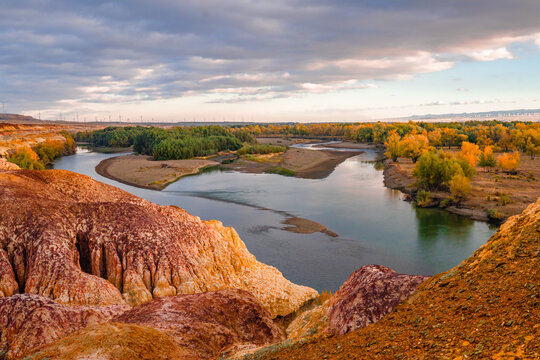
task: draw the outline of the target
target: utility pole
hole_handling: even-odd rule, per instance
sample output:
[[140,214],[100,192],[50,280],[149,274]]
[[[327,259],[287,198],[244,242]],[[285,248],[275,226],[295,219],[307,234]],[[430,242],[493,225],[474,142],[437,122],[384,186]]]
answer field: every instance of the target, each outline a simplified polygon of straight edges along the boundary
[[2,104],[2,118],[6,117],[5,116],[5,101],[1,100],[0,101]]

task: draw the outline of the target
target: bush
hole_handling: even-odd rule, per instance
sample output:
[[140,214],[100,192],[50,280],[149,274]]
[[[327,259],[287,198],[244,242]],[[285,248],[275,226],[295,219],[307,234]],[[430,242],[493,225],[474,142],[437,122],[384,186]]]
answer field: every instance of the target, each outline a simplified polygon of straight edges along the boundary
[[22,169],[39,170],[44,170],[44,165],[39,161],[39,157],[31,148],[27,147],[21,148],[17,149],[16,153],[8,157],[7,160],[17,165]]
[[448,185],[448,182],[457,174],[463,175],[469,178],[473,176],[475,171],[465,159],[455,159],[451,154],[440,151],[439,153],[429,152],[421,156],[416,165],[413,174],[418,180],[418,184],[422,187],[428,189],[434,189],[439,187],[444,184]]
[[519,151],[518,153],[517,151],[513,153],[512,154],[508,153],[501,155],[497,157],[497,163],[500,168],[509,172],[513,172],[516,171],[520,163]]
[[484,149],[484,151],[480,153],[479,161],[478,165],[483,167],[487,169],[488,168],[495,167],[496,165],[496,161],[493,152],[492,147],[488,145]]
[[252,146],[244,146],[236,152],[240,155],[251,154],[267,154],[284,152],[286,149],[286,147],[273,145],[254,145]]
[[449,189],[454,198],[454,199],[458,204],[465,199],[469,194],[472,190],[471,182],[467,177],[461,174],[456,174],[448,183]]
[[431,198],[431,193],[427,191],[423,190],[419,190],[416,196],[416,204],[421,207],[424,207],[429,205],[432,199]]
[[504,215],[499,211],[495,209],[488,209],[487,212],[488,219],[492,221],[497,223],[501,222],[504,218]]
[[265,171],[266,173],[282,175],[287,176],[295,176],[295,172],[291,170],[285,168],[279,167],[274,167]]
[[510,203],[510,199],[508,195],[504,194],[503,194],[499,197],[498,201],[498,205],[501,206],[505,206]]

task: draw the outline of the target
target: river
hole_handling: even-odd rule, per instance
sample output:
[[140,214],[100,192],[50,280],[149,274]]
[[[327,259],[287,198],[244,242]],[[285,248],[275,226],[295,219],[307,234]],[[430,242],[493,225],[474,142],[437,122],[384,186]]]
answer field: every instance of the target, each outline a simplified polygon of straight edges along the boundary
[[[495,227],[436,209],[422,209],[402,200],[400,192],[384,188],[382,171],[375,169],[372,162],[377,154],[371,149],[343,161],[327,178],[317,180],[296,178],[270,174],[247,174],[230,171],[212,171],[183,178],[161,191],[140,189],[105,178],[95,172],[95,167],[101,160],[118,155],[90,152],[80,149],[75,155],[64,157],[56,161],[54,168],[74,171],[115,186],[155,203],[178,206],[203,219],[215,219],[235,228],[249,249],[260,261],[275,266],[290,280],[296,283],[313,287],[320,291],[327,289],[336,291],[354,270],[365,264],[382,264],[402,273],[431,275],[447,270],[468,257],[494,233]],[[340,236],[334,238],[322,233],[300,234],[282,230],[284,220],[292,215],[319,222]]]

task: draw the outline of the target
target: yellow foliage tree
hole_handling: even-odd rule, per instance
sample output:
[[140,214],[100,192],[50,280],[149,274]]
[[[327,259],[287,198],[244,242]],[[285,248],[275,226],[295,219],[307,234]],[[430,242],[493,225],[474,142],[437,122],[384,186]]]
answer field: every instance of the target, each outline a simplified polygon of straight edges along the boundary
[[473,167],[475,167],[478,161],[478,157],[481,153],[481,152],[478,145],[474,144],[464,141],[461,146],[461,150],[458,156],[466,161]]
[[519,152],[515,151],[517,152],[512,153],[508,153],[501,155],[497,157],[497,162],[498,166],[504,170],[509,171],[516,171],[520,163],[520,159]]
[[399,134],[394,130],[389,135],[385,143],[387,151],[385,153],[386,156],[396,162],[399,157],[401,156],[402,152],[401,138]]
[[407,157],[412,159],[413,163],[416,163],[417,159],[423,154],[429,151],[429,141],[426,136],[422,135],[408,134],[401,142],[401,146],[402,156]]
[[457,174],[452,177],[448,184],[450,191],[453,196],[455,201],[459,203],[465,199],[469,194],[472,190],[470,179],[465,176],[461,174]]

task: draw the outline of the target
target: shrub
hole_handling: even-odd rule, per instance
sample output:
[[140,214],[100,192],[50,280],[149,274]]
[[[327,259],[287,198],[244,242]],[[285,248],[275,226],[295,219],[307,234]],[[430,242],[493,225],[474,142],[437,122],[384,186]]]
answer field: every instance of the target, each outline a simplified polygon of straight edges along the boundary
[[31,148],[27,147],[17,149],[16,153],[8,157],[7,161],[17,164],[20,168],[24,169],[37,170],[44,170],[44,165],[39,161],[39,157]]
[[504,194],[503,194],[499,197],[498,201],[498,205],[501,206],[506,206],[509,202],[510,204],[510,199],[508,195]]
[[244,146],[236,152],[240,155],[251,154],[267,154],[284,152],[286,149],[286,147],[273,145],[254,145],[252,146]]
[[504,216],[501,212],[497,210],[492,208],[493,209],[488,209],[487,212],[488,219],[492,221],[497,223],[501,222],[504,218]]
[[454,199],[458,204],[465,199],[469,194],[472,190],[470,179],[465,176],[461,174],[456,174],[448,183],[449,189],[454,198]]
[[428,205],[431,201],[431,193],[427,191],[423,190],[419,190],[416,196],[416,204],[421,207],[424,207]]
[[274,167],[265,171],[266,173],[282,175],[287,176],[295,176],[295,172],[291,170],[285,168],[279,167]]
[[332,293],[331,290],[325,289],[315,298],[315,304],[317,305],[321,305],[326,302],[326,301],[332,297]]
[[508,153],[501,155],[497,157],[497,163],[500,168],[509,172],[513,172],[513,171],[517,170],[518,167],[520,163],[519,151],[518,153],[517,151],[513,153],[512,154]]
[[452,199],[448,198],[447,198],[443,200],[442,200],[439,205],[440,208],[445,208],[449,206],[452,202]]

